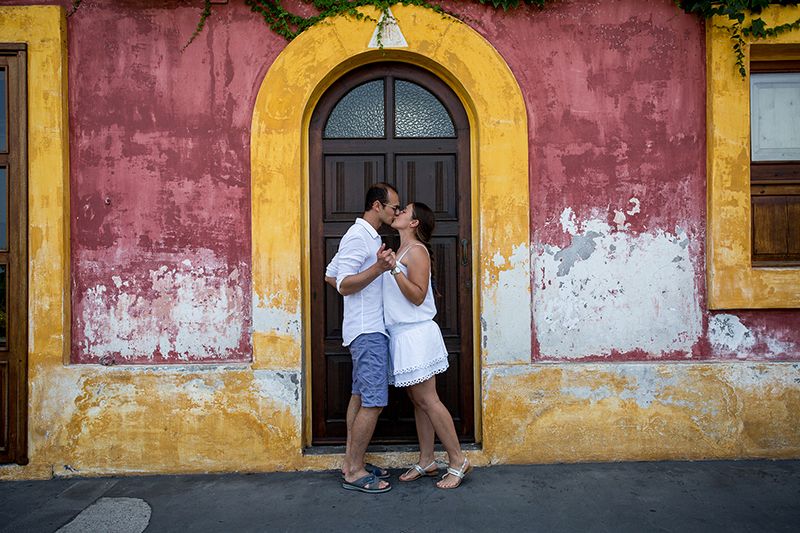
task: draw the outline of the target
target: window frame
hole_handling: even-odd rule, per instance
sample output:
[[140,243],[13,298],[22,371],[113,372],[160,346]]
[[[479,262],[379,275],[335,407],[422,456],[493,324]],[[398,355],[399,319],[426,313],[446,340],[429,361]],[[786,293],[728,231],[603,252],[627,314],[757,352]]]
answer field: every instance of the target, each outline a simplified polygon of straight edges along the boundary
[[0,451],[0,463],[10,462],[27,465],[27,414],[28,304],[28,252],[27,247],[28,227],[27,108],[27,45],[23,43],[0,43],[0,58],[7,67],[8,109],[7,120],[8,152],[0,154],[0,165],[7,167],[8,250],[0,252],[1,262],[7,264],[6,293],[7,325],[7,362],[9,369],[7,386],[8,396],[3,408],[8,410],[8,449]]
[[[800,158],[792,160],[766,160],[752,161],[752,144],[751,147],[750,175],[751,201],[751,211],[755,202],[755,197],[767,198],[773,196],[800,195]],[[800,267],[800,254],[756,254],[755,250],[756,238],[756,215],[751,213],[751,261],[754,267]],[[800,59],[759,59],[759,52],[757,47],[751,58],[749,74],[800,74]],[[750,80],[751,119],[752,121],[752,90],[753,84],[751,75]],[[768,194],[772,192],[777,193],[781,191],[785,194]],[[753,130],[751,121],[751,143]]]
[[[712,309],[800,308],[800,266],[761,266],[752,264],[752,232],[750,150],[750,74],[748,70],[744,79],[738,72],[728,29],[730,22],[715,16],[706,26],[707,82],[707,147],[708,197],[707,260],[708,306]],[[792,30],[776,36],[753,41],[746,36],[745,63],[749,67],[751,61],[779,61],[800,59],[800,30]],[[800,16],[800,8],[773,6],[764,10],[761,15],[771,26],[791,22]]]

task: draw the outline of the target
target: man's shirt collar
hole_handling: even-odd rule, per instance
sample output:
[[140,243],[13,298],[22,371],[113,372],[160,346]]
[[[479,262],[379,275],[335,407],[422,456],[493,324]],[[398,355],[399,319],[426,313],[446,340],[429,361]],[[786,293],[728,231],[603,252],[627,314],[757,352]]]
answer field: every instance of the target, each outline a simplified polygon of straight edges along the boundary
[[370,236],[374,239],[379,237],[379,235],[373,226],[368,222],[364,218],[358,217],[355,222],[355,223],[363,226],[369,232]]

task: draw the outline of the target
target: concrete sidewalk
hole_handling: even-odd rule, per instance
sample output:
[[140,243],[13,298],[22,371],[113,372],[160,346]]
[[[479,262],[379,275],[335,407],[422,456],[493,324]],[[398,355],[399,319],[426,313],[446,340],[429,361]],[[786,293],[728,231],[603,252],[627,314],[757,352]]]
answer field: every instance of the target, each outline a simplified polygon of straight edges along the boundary
[[55,479],[47,481],[0,482],[0,532],[104,531],[193,532],[285,531],[546,531],[699,531],[800,531],[800,461],[722,461],[510,466],[499,466],[475,469],[457,491],[436,490],[430,478],[403,485],[392,475],[393,491],[377,496],[341,490],[337,472],[325,472]]

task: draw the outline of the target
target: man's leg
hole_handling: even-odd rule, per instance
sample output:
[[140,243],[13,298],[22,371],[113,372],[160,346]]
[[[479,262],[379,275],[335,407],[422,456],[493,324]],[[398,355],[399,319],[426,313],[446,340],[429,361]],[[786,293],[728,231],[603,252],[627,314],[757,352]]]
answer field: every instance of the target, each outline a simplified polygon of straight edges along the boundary
[[[349,451],[346,455],[345,463],[351,465],[345,475],[345,481],[352,482],[370,474],[364,468],[364,456],[368,445],[371,439],[379,416],[383,407],[361,407],[355,418],[352,430]],[[381,480],[379,487],[383,488],[389,485],[387,482]]]
[[[345,458],[345,481],[352,482],[370,474],[364,468],[364,457],[382,409],[388,402],[388,343],[385,336],[377,333],[359,335],[350,345],[354,368],[353,379],[354,383],[353,392],[360,392],[361,404],[354,417]],[[384,488],[390,485],[382,480],[378,487]]]
[[351,439],[353,423],[357,414],[361,407],[361,395],[352,394],[348,406],[346,416],[346,425],[347,433],[345,458],[343,463],[342,472],[345,475],[350,466],[348,463],[348,454],[351,448]]

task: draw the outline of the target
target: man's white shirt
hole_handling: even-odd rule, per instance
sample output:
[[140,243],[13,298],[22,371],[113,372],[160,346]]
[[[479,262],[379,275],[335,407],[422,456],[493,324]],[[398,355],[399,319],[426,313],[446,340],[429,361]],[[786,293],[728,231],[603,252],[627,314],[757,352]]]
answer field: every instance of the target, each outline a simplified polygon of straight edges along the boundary
[[[336,278],[337,290],[345,278],[367,270],[377,261],[377,253],[381,245],[381,239],[375,228],[360,216],[343,236],[337,253],[326,268],[326,276]],[[386,335],[383,312],[382,297],[382,275],[378,277],[360,291],[344,297],[344,312],[342,328],[343,346],[347,346],[358,336],[365,333],[381,333]]]

